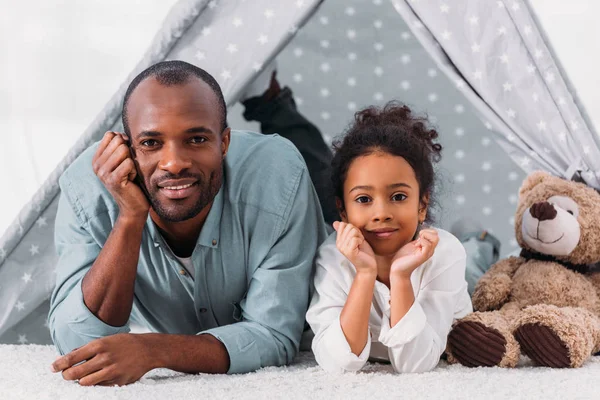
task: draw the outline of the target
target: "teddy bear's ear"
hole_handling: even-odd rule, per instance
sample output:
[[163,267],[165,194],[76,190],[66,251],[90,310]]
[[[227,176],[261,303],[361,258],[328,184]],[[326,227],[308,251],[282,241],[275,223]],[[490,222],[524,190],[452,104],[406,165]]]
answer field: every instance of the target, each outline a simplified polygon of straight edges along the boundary
[[521,197],[530,190],[537,185],[552,176],[548,173],[543,171],[534,171],[533,173],[529,174],[522,184],[519,190],[519,197]]

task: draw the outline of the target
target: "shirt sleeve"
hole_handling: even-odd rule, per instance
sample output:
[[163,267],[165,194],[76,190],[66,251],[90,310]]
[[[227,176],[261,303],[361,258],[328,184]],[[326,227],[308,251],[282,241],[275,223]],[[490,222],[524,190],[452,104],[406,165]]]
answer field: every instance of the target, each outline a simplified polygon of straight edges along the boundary
[[322,248],[315,262],[316,268],[314,281],[315,291],[306,318],[315,334],[312,344],[312,349],[316,360],[323,369],[332,372],[352,372],[360,370],[366,363],[370,355],[371,341],[371,333],[370,328],[367,337],[367,342],[359,357],[353,353],[341,327],[340,316],[348,296],[343,279],[336,279],[341,274],[342,266],[336,265],[335,248],[328,246]]
[[242,321],[204,331],[198,334],[212,334],[224,344],[230,356],[229,374],[250,372],[262,367],[286,365],[291,362],[298,351],[308,305],[312,261],[317,248],[325,235],[325,229],[317,196],[304,167],[296,178],[299,182],[297,192],[288,205],[289,212],[282,231],[263,261],[251,276],[247,296],[240,304],[242,311]]
[[465,272],[466,258],[462,249],[463,256],[458,260],[452,263],[439,274],[423,284],[413,304],[407,313],[394,327],[390,328],[390,315],[391,309],[387,309],[383,317],[379,340],[383,344],[388,347],[388,355],[395,371],[400,373],[411,372],[424,372],[429,371],[436,367],[446,346],[447,336],[451,328],[452,323],[456,316],[462,316],[473,310],[467,291],[467,284],[465,280]]
[[64,189],[60,196],[55,225],[55,244],[58,256],[56,269],[57,281],[51,297],[48,324],[53,341],[60,354],[66,354],[77,348],[82,346],[95,339],[119,333],[129,333],[129,326],[115,327],[108,325],[96,317],[87,307],[84,302],[81,284],[84,277],[101,251],[100,247],[85,228]]

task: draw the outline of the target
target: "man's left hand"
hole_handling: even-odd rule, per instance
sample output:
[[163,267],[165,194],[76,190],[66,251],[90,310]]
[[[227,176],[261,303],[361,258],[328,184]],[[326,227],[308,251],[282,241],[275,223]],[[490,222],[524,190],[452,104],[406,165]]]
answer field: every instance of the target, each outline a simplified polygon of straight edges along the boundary
[[57,359],[51,366],[53,373],[62,371],[63,379],[68,380],[78,380],[80,385],[85,386],[100,385],[107,386],[126,385],[137,381],[146,373],[154,368],[148,346],[142,334],[118,334],[95,340]]

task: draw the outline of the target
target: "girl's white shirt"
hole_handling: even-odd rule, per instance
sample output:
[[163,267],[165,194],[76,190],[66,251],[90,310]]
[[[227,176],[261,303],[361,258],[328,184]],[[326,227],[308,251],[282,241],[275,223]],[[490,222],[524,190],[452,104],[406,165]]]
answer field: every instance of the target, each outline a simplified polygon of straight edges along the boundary
[[306,317],[315,335],[311,346],[317,362],[327,371],[359,371],[369,359],[390,361],[396,373],[431,371],[438,363],[446,347],[447,337],[453,321],[473,311],[465,280],[466,254],[464,248],[458,239],[445,230],[435,228],[439,235],[439,242],[432,257],[412,272],[411,279],[415,300],[408,312],[394,327],[390,329],[390,288],[376,280],[370,314],[367,342],[359,357],[352,353],[340,324],[340,315],[346,301],[356,273],[355,268],[336,247],[336,233],[331,234],[318,250],[315,262],[316,266],[314,282],[315,290]]

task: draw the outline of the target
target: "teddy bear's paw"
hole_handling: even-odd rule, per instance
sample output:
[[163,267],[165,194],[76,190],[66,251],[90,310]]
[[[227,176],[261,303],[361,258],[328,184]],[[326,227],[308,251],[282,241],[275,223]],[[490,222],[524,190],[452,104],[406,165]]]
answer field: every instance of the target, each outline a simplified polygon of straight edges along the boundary
[[448,337],[448,348],[453,358],[461,364],[468,367],[476,367],[483,366],[490,367],[500,365],[501,362],[506,352],[506,346],[507,342],[503,335],[496,329],[485,326],[483,323],[475,321],[460,321],[455,324]]
[[555,368],[564,368],[571,367],[571,362],[568,347],[551,328],[538,323],[527,323],[517,328],[515,332],[515,336],[521,347],[522,352],[539,365]]
[[600,335],[600,322],[595,314],[586,309],[577,307],[559,307],[547,304],[540,304],[525,308],[513,322],[513,331],[515,336],[528,356],[541,365],[552,367],[581,367],[598,348],[596,344]]

